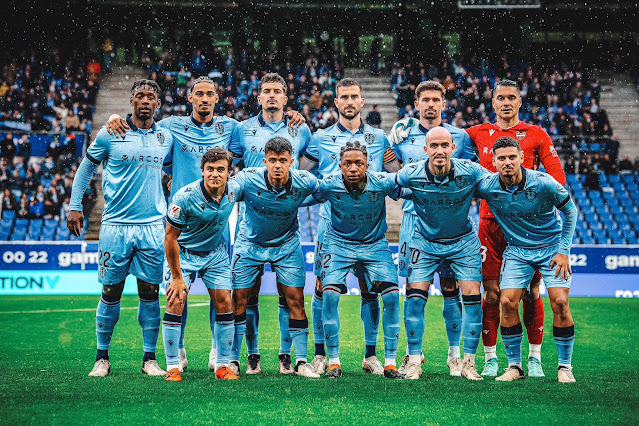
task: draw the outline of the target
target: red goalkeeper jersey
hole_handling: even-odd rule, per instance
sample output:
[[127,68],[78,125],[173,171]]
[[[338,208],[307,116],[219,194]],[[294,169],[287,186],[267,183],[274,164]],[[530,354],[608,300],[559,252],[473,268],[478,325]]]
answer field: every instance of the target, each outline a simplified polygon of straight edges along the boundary
[[[496,124],[485,123],[465,129],[477,148],[481,165],[493,172],[497,171],[492,163],[493,155],[492,149],[495,141],[501,137],[506,136],[512,137],[519,141],[524,154],[523,167],[529,169],[539,169],[541,164],[550,175],[563,185],[567,181],[559,158],[551,139],[544,129],[536,125],[531,125],[521,121],[509,129],[504,129]],[[480,218],[490,218],[494,217],[486,202],[482,199],[480,209]]]

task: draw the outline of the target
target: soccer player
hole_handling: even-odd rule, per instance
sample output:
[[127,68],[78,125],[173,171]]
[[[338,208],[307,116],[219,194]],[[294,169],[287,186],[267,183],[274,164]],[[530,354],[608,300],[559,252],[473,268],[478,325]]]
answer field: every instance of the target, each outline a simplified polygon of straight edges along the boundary
[[450,132],[441,126],[428,131],[426,139],[426,152],[428,159],[407,165],[397,175],[397,184],[411,189],[418,220],[412,237],[409,243],[409,260],[404,319],[407,335],[409,359],[405,369],[406,379],[418,379],[421,375],[421,348],[424,331],[424,310],[435,271],[443,260],[448,262],[460,285],[464,306],[462,325],[464,355],[461,376],[471,380],[483,380],[476,370],[475,357],[481,331],[481,297],[480,293],[481,271],[480,243],[469,215],[469,211],[478,180],[489,173],[483,167],[468,160],[450,159],[455,147]]
[[[178,357],[178,346],[182,323],[181,316],[189,289],[197,274],[201,277],[215,306],[215,336],[217,352],[216,369],[216,377],[225,380],[238,379],[229,366],[234,334],[234,323],[231,293],[232,285],[230,265],[223,235],[228,226],[228,220],[237,199],[241,198],[239,184],[234,180],[229,180],[232,158],[229,152],[220,147],[213,147],[204,154],[201,164],[203,178],[187,185],[175,193],[166,216],[167,225],[164,243],[167,261],[170,267],[172,279],[167,290],[167,306],[163,322],[163,334],[167,365],[166,381],[182,381]],[[189,284],[184,281],[186,276]]]
[[[523,167],[536,170],[540,165],[561,184],[565,184],[566,178],[556,151],[549,136],[540,126],[530,125],[519,120],[519,112],[522,102],[517,83],[510,80],[503,80],[496,83],[493,92],[492,106],[497,116],[496,124],[486,123],[466,129],[476,148],[480,159],[480,164],[489,170],[495,172],[492,162],[492,148],[495,141],[503,136],[515,137],[521,144],[524,155]],[[480,206],[479,235],[482,247],[484,299],[482,304],[483,316],[482,338],[486,361],[482,375],[495,377],[498,371],[496,344],[500,318],[499,307],[500,296],[499,289],[499,276],[503,251],[506,246],[503,234],[485,201]],[[529,341],[529,351],[528,368],[530,377],[544,377],[541,362],[541,346],[543,338],[544,310],[539,294],[539,281],[541,277],[537,271],[531,283],[530,290],[523,298],[524,321]],[[394,126],[394,132],[400,131],[401,126]]]
[[[374,128],[364,123],[361,118],[361,109],[364,104],[361,86],[357,81],[351,78],[344,78],[337,83],[335,104],[339,113],[339,120],[335,125],[314,134],[305,153],[300,161],[300,168],[308,171],[317,165],[319,173],[324,177],[339,171],[339,162],[341,149],[347,142],[362,141],[367,148],[369,168],[371,171],[380,172],[384,169],[389,172],[399,171],[399,164],[386,136],[382,130]],[[317,277],[316,290],[312,303],[313,324],[315,348],[315,357],[312,362],[315,371],[321,374],[327,369],[327,365],[322,317],[321,262],[319,261],[324,234],[330,220],[330,205],[326,202],[320,210],[320,217],[315,252],[314,272]],[[379,304],[378,295],[369,292],[365,276],[355,271],[361,291],[361,316],[364,326],[366,348],[362,364],[364,371],[380,375],[384,374],[383,367],[376,356],[376,349],[379,321]]]
[[[311,137],[311,131],[305,123],[295,127],[287,125],[289,120],[283,111],[287,101],[287,86],[285,80],[276,73],[268,73],[260,79],[258,100],[262,109],[258,115],[239,124],[234,131],[229,147],[237,162],[242,161],[245,167],[262,167],[265,156],[265,146],[268,141],[276,136],[290,141],[292,148],[293,168],[297,168],[300,155],[305,151]],[[248,357],[246,374],[259,374],[261,370],[261,364],[258,338],[259,334],[259,293],[261,286],[261,281],[259,277],[257,282],[249,299],[247,307],[247,317],[246,338]],[[280,296],[279,301],[279,322],[280,332],[279,371],[283,374],[290,374],[294,372],[291,363],[291,348],[292,342],[288,328],[290,311],[280,285],[278,291]],[[245,209],[243,203],[238,217],[241,223],[245,214]]]
[[[443,127],[451,133],[456,148],[450,157],[477,161],[477,156],[468,134],[463,130],[442,122],[441,113],[445,106],[445,87],[437,81],[429,80],[419,84],[415,91],[415,107],[419,114],[419,121],[415,120],[401,133],[402,139],[396,140],[398,133],[391,132],[390,137],[393,150],[400,161],[405,165],[424,160],[426,156],[425,148],[427,131],[437,127]],[[440,284],[444,300],[442,313],[444,318],[449,346],[447,363],[451,376],[461,376],[462,364],[460,353],[460,346],[462,315],[462,304],[458,286],[454,274],[445,261],[437,270],[440,278]],[[406,278],[409,259],[408,242],[412,237],[417,217],[412,200],[405,200],[403,206],[404,213],[400,230],[399,253],[399,275]],[[403,356],[399,371],[403,372],[410,356]]]
[[[239,123],[235,120],[224,116],[214,116],[214,108],[219,100],[218,87],[214,81],[204,76],[194,80],[188,99],[193,109],[192,114],[186,117],[172,116],[163,119],[156,125],[169,131],[174,136],[175,144],[164,170],[167,174],[172,175],[169,202],[177,191],[188,184],[198,180],[201,176],[200,162],[205,152],[214,147],[228,148],[235,130]],[[179,350],[180,370],[187,369],[188,363],[185,349],[184,338],[187,322],[188,304],[185,304],[182,316],[182,325],[179,343]],[[209,356],[209,369],[214,372],[216,355],[215,341],[215,305],[211,302],[209,315],[212,339],[212,346]],[[119,115],[112,115],[107,123],[107,130],[110,134],[123,135],[127,128],[125,121]],[[293,132],[305,120],[298,112],[290,111],[286,114],[289,119],[288,123]],[[167,289],[171,279],[170,269],[167,262],[164,262],[164,285]],[[224,239],[230,254],[230,232],[227,228],[224,234]]]
[[397,199],[400,194],[400,188],[395,181],[395,175],[368,171],[367,149],[357,141],[346,143],[340,150],[340,167],[341,171],[324,177],[317,193],[313,196],[320,202],[330,202],[331,218],[324,236],[324,243],[321,251],[323,294],[323,325],[329,357],[329,366],[325,377],[338,378],[342,376],[339,354],[339,335],[340,321],[338,307],[340,295],[346,292],[346,276],[350,270],[357,269],[365,271],[371,283],[368,289],[371,294],[381,294],[383,305],[384,350],[385,358],[384,376],[393,379],[403,379],[395,364],[400,326],[399,294],[396,268],[384,234],[387,229],[385,199],[387,195]]
[[290,314],[288,327],[295,352],[296,361],[294,371],[296,375],[312,378],[320,377],[307,362],[308,322],[304,306],[305,264],[300,240],[298,220],[298,209],[308,196],[317,190],[319,183],[310,172],[291,169],[294,162],[292,155],[293,147],[289,141],[278,136],[266,142],[264,167],[243,169],[236,177],[241,188],[246,206],[235,243],[232,264],[232,271],[235,308],[235,332],[237,337],[234,343],[231,365],[237,375],[239,371],[239,352],[246,327],[246,306],[256,280],[263,272],[264,264],[270,263],[285,298]]
[[102,182],[105,201],[100,232],[98,278],[103,287],[96,314],[97,349],[96,362],[89,376],[107,376],[110,372],[109,349],[112,335],[120,314],[120,302],[127,276],[130,272],[137,280],[139,298],[138,321],[142,329],[144,353],[142,371],[148,375],[157,376],[166,374],[156,363],[155,352],[160,324],[159,285],[162,281],[162,264],[164,259],[163,240],[164,233],[162,220],[167,211],[161,183],[163,162],[172,148],[173,140],[170,133],[158,128],[153,121],[154,112],[159,105],[160,88],[153,80],[139,80],[134,83],[131,90],[132,115],[127,116],[128,129],[121,140],[117,141],[103,127],[89,148],[78,170],[73,183],[70,212],[66,223],[73,235],[80,236],[83,226],[82,197],[97,166],[104,161],[103,178]]
[[[571,364],[574,340],[574,324],[568,303],[569,291],[571,285],[570,248],[577,220],[577,209],[565,188],[548,174],[521,167],[524,160],[519,142],[513,137],[501,137],[493,145],[493,163],[498,172],[479,183],[477,192],[488,204],[503,233],[508,244],[503,254],[503,265],[500,280],[502,313],[501,332],[509,364],[507,371],[495,380],[502,381],[511,381],[525,378],[522,368],[521,357],[522,328],[518,308],[525,290],[529,285],[535,271],[540,271],[546,285],[554,315],[553,332],[559,356],[558,381],[564,383],[575,382]],[[558,219],[557,209],[564,213],[563,221]]]

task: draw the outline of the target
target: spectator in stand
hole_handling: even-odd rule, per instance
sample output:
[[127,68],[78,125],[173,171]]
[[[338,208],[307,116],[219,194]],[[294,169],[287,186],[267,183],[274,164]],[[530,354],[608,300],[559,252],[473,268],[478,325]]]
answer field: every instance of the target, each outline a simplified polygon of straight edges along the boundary
[[380,128],[381,126],[381,115],[379,112],[379,106],[376,104],[374,104],[371,111],[368,114],[366,118],[366,122],[370,125],[375,128]]
[[29,139],[28,135],[24,134],[21,138],[17,145],[18,151],[18,156],[23,158],[25,164],[28,164],[29,160],[31,157],[31,143]]
[[44,217],[48,219],[59,219],[59,215],[62,201],[59,197],[58,193],[57,188],[52,186],[46,194],[44,200]]
[[12,210],[13,211],[17,210],[18,206],[18,202],[15,196],[11,191],[9,188],[5,188],[3,193],[2,206],[2,211]]
[[10,162],[12,162],[14,157],[16,153],[16,147],[14,142],[12,133],[7,133],[5,137],[0,144],[0,157],[6,159]]
[[32,197],[32,198],[29,204],[28,217],[32,219],[37,218],[43,218],[44,214],[44,196],[41,200],[36,197]]
[[99,82],[101,73],[101,66],[99,62],[98,62],[96,58],[92,58],[89,62],[87,66],[87,78],[95,82]]
[[16,216],[18,218],[29,218],[30,212],[30,204],[26,193],[23,193],[20,198],[20,200],[18,204]]
[[589,168],[586,173],[586,177],[585,179],[584,186],[588,189],[592,191],[597,191],[601,189],[600,184],[599,175],[595,169],[593,168]]
[[69,109],[66,119],[65,124],[66,130],[67,132],[74,131],[79,131],[80,129],[81,123],[79,117],[74,113],[73,109]]
[[620,174],[626,174],[634,172],[635,169],[633,164],[628,155],[625,155],[619,163],[619,170]]
[[576,165],[573,156],[570,156],[565,159],[563,168],[566,174],[575,174],[576,172]]

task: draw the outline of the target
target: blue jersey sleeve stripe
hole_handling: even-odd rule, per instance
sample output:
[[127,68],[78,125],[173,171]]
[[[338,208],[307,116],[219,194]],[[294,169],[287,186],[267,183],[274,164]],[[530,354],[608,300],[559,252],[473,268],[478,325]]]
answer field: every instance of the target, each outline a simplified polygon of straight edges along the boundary
[[167,167],[172,165],[172,160],[164,163],[163,162],[163,167]]
[[304,157],[310,161],[314,163],[318,163],[319,161],[319,159],[314,157],[307,152],[306,151],[303,155],[303,157]]
[[568,195],[563,201],[556,206],[559,210],[560,209],[566,205],[571,199],[570,195]]
[[96,159],[88,153],[86,153],[86,156],[87,160],[96,165],[98,165],[102,162]]
[[179,230],[183,229],[184,225],[177,223],[170,218],[171,217],[166,216],[167,223],[168,223],[173,227]]

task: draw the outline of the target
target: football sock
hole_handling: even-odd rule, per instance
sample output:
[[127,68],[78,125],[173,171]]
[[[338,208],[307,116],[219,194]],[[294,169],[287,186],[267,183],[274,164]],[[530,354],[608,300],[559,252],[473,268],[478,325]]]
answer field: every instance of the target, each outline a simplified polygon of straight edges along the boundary
[[279,354],[291,354],[291,347],[293,343],[292,336],[289,331],[290,325],[289,318],[290,320],[290,311],[285,298],[280,296],[279,299],[279,317],[280,339],[280,345]]
[[138,316],[138,322],[142,330],[143,340],[143,348],[145,352],[155,353],[158,338],[161,319],[160,318],[160,312],[159,299],[153,300],[145,300],[141,298],[139,299]]
[[523,300],[523,320],[527,333],[529,344],[534,345],[541,345],[543,340],[544,316],[544,308],[542,299],[540,297],[533,301]]
[[[397,354],[399,333],[400,334],[401,315],[399,303],[399,293],[397,287],[395,286],[382,291],[383,313],[382,322],[384,334],[384,354],[386,361],[386,365],[395,365],[395,361]],[[392,360],[392,364],[388,363]]]
[[342,366],[341,365],[339,357],[334,357],[336,358],[329,358],[329,366],[334,365]]
[[254,354],[259,354],[258,334],[259,328],[259,303],[247,305],[246,310],[246,341],[248,353],[249,355]]
[[509,366],[515,365],[521,368],[521,345],[523,337],[523,331],[521,323],[517,324],[517,325],[510,327],[501,326],[501,332],[506,354],[508,359]]
[[233,346],[235,331],[235,326],[233,312],[227,313],[215,313],[215,335],[217,354],[217,358],[216,362],[219,364],[229,364]]
[[326,355],[324,346],[325,340],[322,319],[322,313],[323,297],[321,292],[316,289],[311,303],[312,317],[313,329],[314,333],[315,355]]
[[340,297],[340,293],[338,291],[328,290],[323,292],[323,307],[322,314],[326,345],[329,358],[339,358],[339,335],[340,321],[338,307]]
[[211,349],[216,349],[217,346],[215,330],[216,320],[216,311],[215,306],[213,300],[210,300],[209,319],[210,326],[212,339],[211,340]]
[[496,345],[492,346],[484,346],[485,357],[485,361],[490,361],[491,359],[495,359],[497,358],[496,349]]
[[420,364],[421,362],[421,354],[417,354],[419,355],[408,355],[409,357],[409,362],[411,363],[415,363]]
[[475,360],[476,354],[472,353],[464,353],[464,360],[468,360],[474,364]]
[[460,358],[460,346],[449,346],[448,355],[448,359],[456,358]]
[[483,314],[482,319],[482,340],[484,347],[496,346],[497,339],[500,321],[500,307],[499,303],[490,304],[483,300],[482,303],[482,310]]
[[244,314],[234,316],[234,339],[230,361],[239,361],[239,356],[243,338],[246,333],[246,325],[247,323],[246,318],[247,316],[245,312]]
[[575,333],[574,330],[574,325],[567,327],[553,327],[553,333],[558,352],[558,362],[559,366],[564,366],[571,367],[571,362],[573,350]]
[[364,357],[367,358],[372,356],[376,356],[376,345],[366,345],[365,348],[365,353]]
[[529,357],[533,357],[535,358],[539,361],[541,361],[541,345],[529,344]]
[[114,328],[120,316],[120,301],[112,302],[107,302],[104,297],[101,297],[96,312],[96,323],[97,345],[97,349],[108,351],[110,344]]
[[[363,294],[361,300],[360,315],[363,323],[365,342],[366,346],[376,346],[378,334],[380,307],[378,295],[368,294]],[[365,353],[371,353],[368,348]],[[365,354],[365,358],[369,356]]]
[[167,366],[167,370],[179,367],[178,351],[180,332],[182,325],[181,316],[165,312],[162,324],[162,331],[165,351]]
[[384,367],[391,366],[389,365],[395,366],[396,364],[396,359],[394,358],[385,358],[385,362]]
[[181,317],[182,324],[181,327],[179,339],[179,349],[184,349],[185,347],[184,343],[185,331],[187,323],[188,309],[188,295],[185,299],[185,301],[183,311]]
[[408,345],[408,352],[409,356],[414,355],[420,356],[423,336],[425,327],[425,318],[424,316],[425,308],[428,298],[428,292],[423,290],[413,288],[406,291],[405,308],[404,319]]
[[442,312],[445,324],[449,347],[459,347],[462,330],[462,304],[460,296],[459,289],[456,289],[450,292],[442,290],[443,300],[443,308]]
[[306,361],[307,357],[309,328],[308,325],[308,319],[298,320],[299,319],[289,319],[288,328],[290,332],[290,337],[294,346],[296,363],[300,361]]
[[463,344],[463,350],[465,354],[475,354],[479,343],[479,339],[482,329],[482,321],[481,297],[480,293],[475,295],[463,295],[464,312],[462,324]]
[[96,361],[100,359],[104,359],[109,360],[109,351],[107,350],[97,350],[96,359]]

